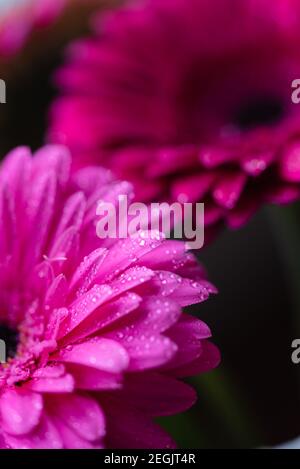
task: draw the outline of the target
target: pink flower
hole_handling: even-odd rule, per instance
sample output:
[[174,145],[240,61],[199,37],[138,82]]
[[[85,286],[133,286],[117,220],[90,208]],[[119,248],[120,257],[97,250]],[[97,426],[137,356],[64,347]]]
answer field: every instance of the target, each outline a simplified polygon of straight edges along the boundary
[[157,232],[150,239],[141,231],[136,237],[117,240],[100,240],[96,235],[96,204],[99,199],[114,202],[119,194],[132,193],[129,183],[113,181],[109,172],[100,168],[85,168],[70,176],[70,158],[67,150],[60,146],[48,146],[37,151],[32,159],[28,148],[20,147],[9,154],[0,166],[0,338],[6,341],[9,360],[0,367],[0,448],[77,448],[126,447],[171,447],[174,443],[152,419],[158,416],[180,412],[192,405],[196,397],[194,391],[179,378],[210,370],[217,365],[219,358],[218,350],[207,340],[211,335],[208,327],[202,322],[182,312],[182,307],[205,300],[216,290],[205,278],[203,270],[191,254],[186,252],[184,243],[166,240]]
[[300,107],[291,102],[291,82],[300,75],[299,41],[292,41],[287,26],[291,24],[294,1],[221,0],[216,3],[209,0],[142,0],[96,21],[93,36],[74,45],[70,50],[68,62],[56,76],[63,94],[52,107],[50,137],[52,141],[68,143],[73,151],[78,166],[89,162],[105,164],[119,176],[134,182],[138,200],[175,200],[184,194],[186,200],[205,202],[206,226],[216,227],[225,221],[232,229],[243,225],[262,203],[289,203],[299,198],[300,164]]

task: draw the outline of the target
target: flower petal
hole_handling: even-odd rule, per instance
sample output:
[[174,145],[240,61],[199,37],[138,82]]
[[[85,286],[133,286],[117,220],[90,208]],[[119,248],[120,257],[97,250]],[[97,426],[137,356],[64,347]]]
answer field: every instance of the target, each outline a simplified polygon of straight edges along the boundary
[[62,349],[55,354],[53,358],[66,363],[71,363],[84,365],[104,371],[115,373],[125,370],[128,366],[128,355],[123,346],[116,341],[103,338],[96,337],[80,344],[70,345]]

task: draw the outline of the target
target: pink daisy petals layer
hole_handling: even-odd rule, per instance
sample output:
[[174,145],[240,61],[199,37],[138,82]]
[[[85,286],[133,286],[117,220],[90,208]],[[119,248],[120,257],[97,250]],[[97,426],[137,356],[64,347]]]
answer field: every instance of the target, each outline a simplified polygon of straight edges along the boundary
[[86,168],[70,175],[71,159],[65,147],[49,146],[38,150],[33,157],[27,147],[17,148],[6,157],[0,167],[0,337],[6,341],[9,360],[0,366],[0,441],[3,448],[35,448],[173,447],[174,443],[153,420],[157,416],[182,412],[195,402],[195,392],[179,378],[210,370],[218,364],[219,353],[209,340],[211,330],[202,322],[182,312],[183,306],[203,301],[216,290],[205,278],[202,269],[191,254],[185,251],[184,243],[165,240],[158,232],[148,239],[143,231],[134,238],[104,241],[96,237],[96,202],[124,190],[124,183],[113,181],[109,171],[98,168]]

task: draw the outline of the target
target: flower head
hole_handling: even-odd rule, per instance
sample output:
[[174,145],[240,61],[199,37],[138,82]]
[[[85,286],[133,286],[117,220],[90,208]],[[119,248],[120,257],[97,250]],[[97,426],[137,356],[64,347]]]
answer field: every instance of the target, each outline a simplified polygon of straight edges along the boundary
[[60,146],[48,146],[37,151],[33,158],[28,148],[20,147],[7,156],[0,167],[0,339],[6,341],[8,360],[0,366],[0,448],[85,448],[118,447],[166,447],[174,445],[172,441],[153,421],[154,417],[182,411],[194,403],[196,393],[179,378],[214,368],[219,360],[218,351],[208,340],[211,332],[204,323],[182,312],[182,307],[205,300],[214,289],[191,254],[186,252],[184,243],[165,240],[159,233],[152,233],[152,238],[139,231],[133,238],[101,240],[96,236],[96,204],[99,199],[114,202],[119,194],[131,193],[131,186],[127,183],[114,181],[108,171],[100,168],[85,168],[70,176],[70,158],[67,150]]
[[299,136],[300,108],[291,102],[291,82],[300,75],[299,47],[287,31],[292,20],[291,9],[295,2],[246,0],[221,0],[217,4],[208,0],[141,0],[95,21],[94,35],[73,45],[70,50],[68,62],[56,76],[63,94],[52,107],[50,136],[51,140],[68,143],[74,151],[77,164],[81,165],[89,162],[106,164],[117,174],[134,182],[138,200],[175,200],[184,194],[186,200],[205,202],[206,226],[216,226],[224,222],[232,228],[242,226],[263,202],[288,203],[300,197],[300,141]]

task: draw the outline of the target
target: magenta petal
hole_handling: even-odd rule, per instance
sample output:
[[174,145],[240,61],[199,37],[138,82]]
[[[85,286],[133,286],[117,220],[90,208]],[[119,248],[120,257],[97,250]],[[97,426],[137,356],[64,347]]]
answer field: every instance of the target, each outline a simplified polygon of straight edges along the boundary
[[[127,334],[121,331],[118,333],[120,342],[126,350],[130,358],[128,369],[130,371],[144,370],[154,368],[164,364],[169,361],[176,354],[177,346],[167,337],[156,335],[147,335],[137,336],[131,335],[130,329]],[[134,334],[134,329],[131,333]]]
[[32,163],[31,154],[30,149],[26,147],[18,147],[10,152],[2,163],[2,174],[0,175],[0,179],[3,179],[3,182],[9,183],[9,187],[11,192],[19,199],[19,203],[24,202],[24,193],[28,188],[28,184],[30,176],[30,171]]
[[235,156],[230,150],[216,147],[217,148],[211,147],[202,147],[199,153],[198,157],[201,164],[207,168],[214,168],[224,163],[232,161],[235,159]]
[[184,277],[192,278],[195,280],[201,279],[207,277],[204,268],[198,263],[193,255],[187,251],[185,243],[178,241],[169,240],[162,243],[152,251],[144,255],[141,259],[137,261],[137,265],[143,265],[153,270],[169,271],[174,272]]
[[274,160],[274,154],[271,152],[263,152],[265,153],[261,153],[247,156],[247,158],[243,159],[242,162],[242,166],[245,171],[251,176],[256,177],[258,176],[266,170]]
[[169,372],[174,376],[182,378],[183,377],[195,376],[202,373],[209,371],[215,368],[220,364],[221,358],[220,353],[217,347],[209,341],[206,340],[202,342],[202,348],[200,356],[194,360],[181,366],[176,367]]
[[117,278],[110,283],[114,294],[118,295],[142,285],[149,280],[155,276],[155,273],[151,270],[144,267],[133,267],[126,270]]
[[62,377],[65,373],[65,369],[64,365],[60,364],[53,364],[45,366],[46,367],[39,368],[33,372],[32,377],[35,378],[57,378]]
[[70,174],[71,158],[69,150],[65,146],[61,145],[46,145],[35,152],[33,162],[33,166],[35,174],[38,173],[42,174],[46,171],[49,172],[53,171],[58,176],[58,180],[63,187],[68,180]]
[[216,177],[215,173],[207,173],[201,174],[200,174],[187,177],[183,177],[173,183],[172,190],[172,198],[175,200],[180,200],[181,196],[185,197],[187,202],[197,202],[201,200],[206,194],[210,189]]
[[5,230],[0,230],[0,254],[2,259],[7,259],[13,254],[16,237],[17,227],[17,220],[15,208],[13,199],[12,195],[7,186],[3,185],[0,185],[0,217],[2,221],[3,226],[5,226]]
[[86,203],[85,195],[81,192],[79,192],[74,194],[67,200],[62,214],[57,229],[53,238],[54,240],[60,237],[64,231],[72,226],[78,230],[81,226],[83,219]]
[[168,449],[175,448],[176,446],[173,440],[156,424],[147,416],[136,410],[132,410],[127,406],[123,406],[113,399],[111,402],[105,401],[105,406],[107,409],[107,443],[109,448],[117,448],[124,449],[128,448],[143,449],[151,448],[158,449]]
[[181,319],[181,321],[177,323],[168,331],[168,335],[177,345],[178,351],[173,360],[166,364],[166,368],[170,369],[185,365],[198,358],[202,354],[203,350],[202,346],[203,340],[211,336],[210,330],[206,324],[199,320],[188,315],[184,315]]
[[114,340],[122,339],[129,335],[131,338],[126,342],[131,342],[134,338],[130,336],[132,329],[137,341],[141,337],[156,335],[165,331],[178,321],[181,316],[181,309],[178,303],[168,298],[162,298],[149,296],[148,298],[143,301],[136,315],[126,317],[119,326],[116,324],[114,331],[107,333],[108,336],[116,339]]
[[[49,231],[50,224],[53,213],[56,191],[56,181],[55,176],[52,172],[43,174],[38,182],[32,186],[29,196],[30,203],[28,204],[27,213],[27,226],[28,230],[27,234],[28,244],[26,251],[26,262],[25,264],[27,268],[32,268],[41,257],[42,248],[44,248]],[[37,226],[41,227],[37,231]]]
[[213,192],[213,196],[215,200],[220,206],[228,209],[232,209],[236,204],[239,199],[247,180],[247,177],[243,174],[237,173],[235,174],[225,174],[223,177],[216,185]]
[[64,449],[102,449],[103,445],[99,442],[98,444],[93,443],[82,437],[77,433],[60,418],[55,416],[51,415],[51,419],[53,423],[58,431],[63,441]]
[[54,279],[52,283],[49,287],[45,297],[45,301],[46,309],[51,310],[58,308],[64,303],[67,293],[67,287],[68,289],[66,277],[62,273]]
[[136,236],[127,238],[123,240],[117,241],[109,251],[104,263],[102,264],[98,273],[98,277],[101,283],[111,279],[127,268],[132,264],[137,262],[140,258],[160,245],[164,239],[164,236],[158,233],[144,232],[138,232]]
[[286,149],[284,151],[280,164],[280,171],[281,175],[285,181],[292,182],[300,182],[300,143],[295,144],[291,145]]
[[102,328],[113,325],[114,323],[133,311],[138,307],[142,300],[141,297],[132,292],[128,292],[121,296],[114,299],[106,304],[101,306],[101,311],[96,310],[91,314],[68,334],[61,339],[60,344],[63,345],[73,343],[74,341],[82,339],[96,332],[100,332]]
[[0,411],[3,430],[12,435],[22,435],[30,432],[37,426],[40,420],[43,409],[43,401],[40,395],[23,389],[17,390],[12,389],[6,391],[1,395],[0,404]]
[[128,356],[125,349],[116,341],[105,338],[96,337],[80,344],[67,346],[68,347],[62,349],[54,355],[55,359],[61,362],[79,364],[89,366],[101,370],[114,373],[118,373],[128,367]]
[[105,435],[105,417],[98,403],[93,399],[85,395],[73,394],[71,395],[51,396],[47,401],[47,408],[51,409],[51,413],[59,417],[74,431],[80,436],[86,440],[91,441],[97,440]]
[[107,249],[99,248],[94,251],[81,262],[79,266],[75,271],[70,282],[70,291],[74,290],[76,295],[79,289],[81,294],[86,292],[96,277],[100,266],[105,259],[107,253]]
[[71,226],[62,233],[55,241],[49,252],[49,258],[55,260],[55,264],[54,265],[55,269],[61,268],[65,262],[68,258],[72,259],[72,254],[76,253],[78,245],[78,231],[75,226]]
[[210,291],[208,282],[199,282],[188,279],[182,279],[181,284],[180,282],[180,287],[175,290],[169,297],[177,301],[179,305],[183,307],[198,303],[206,300],[209,296]]
[[266,199],[269,202],[279,204],[289,204],[294,202],[298,200],[300,196],[300,189],[297,185],[285,184],[287,185],[282,185],[272,190],[267,194]]
[[63,443],[60,435],[55,427],[47,416],[43,415],[39,424],[33,431],[25,436],[19,436],[19,437],[6,434],[5,437],[7,443],[14,449],[63,449]]
[[89,291],[81,296],[71,305],[68,316],[61,326],[59,334],[59,338],[61,338],[68,333],[87,317],[109,298],[113,290],[107,285],[94,285]]
[[42,378],[35,377],[27,383],[25,385],[26,388],[36,392],[43,393],[71,393],[74,389],[74,380],[71,374],[67,374],[59,377],[40,377]]
[[67,370],[71,373],[75,381],[75,385],[77,389],[93,391],[107,390],[118,389],[122,386],[122,373],[111,373],[104,371],[99,370],[93,367],[83,366],[85,365],[71,364],[71,363],[67,365]]
[[149,168],[147,172],[148,176],[152,178],[168,174],[171,171],[175,172],[181,169],[185,168],[190,165],[192,168],[197,158],[196,151],[194,146],[183,146],[178,148],[174,147],[160,149],[155,156],[154,161],[150,160]]

